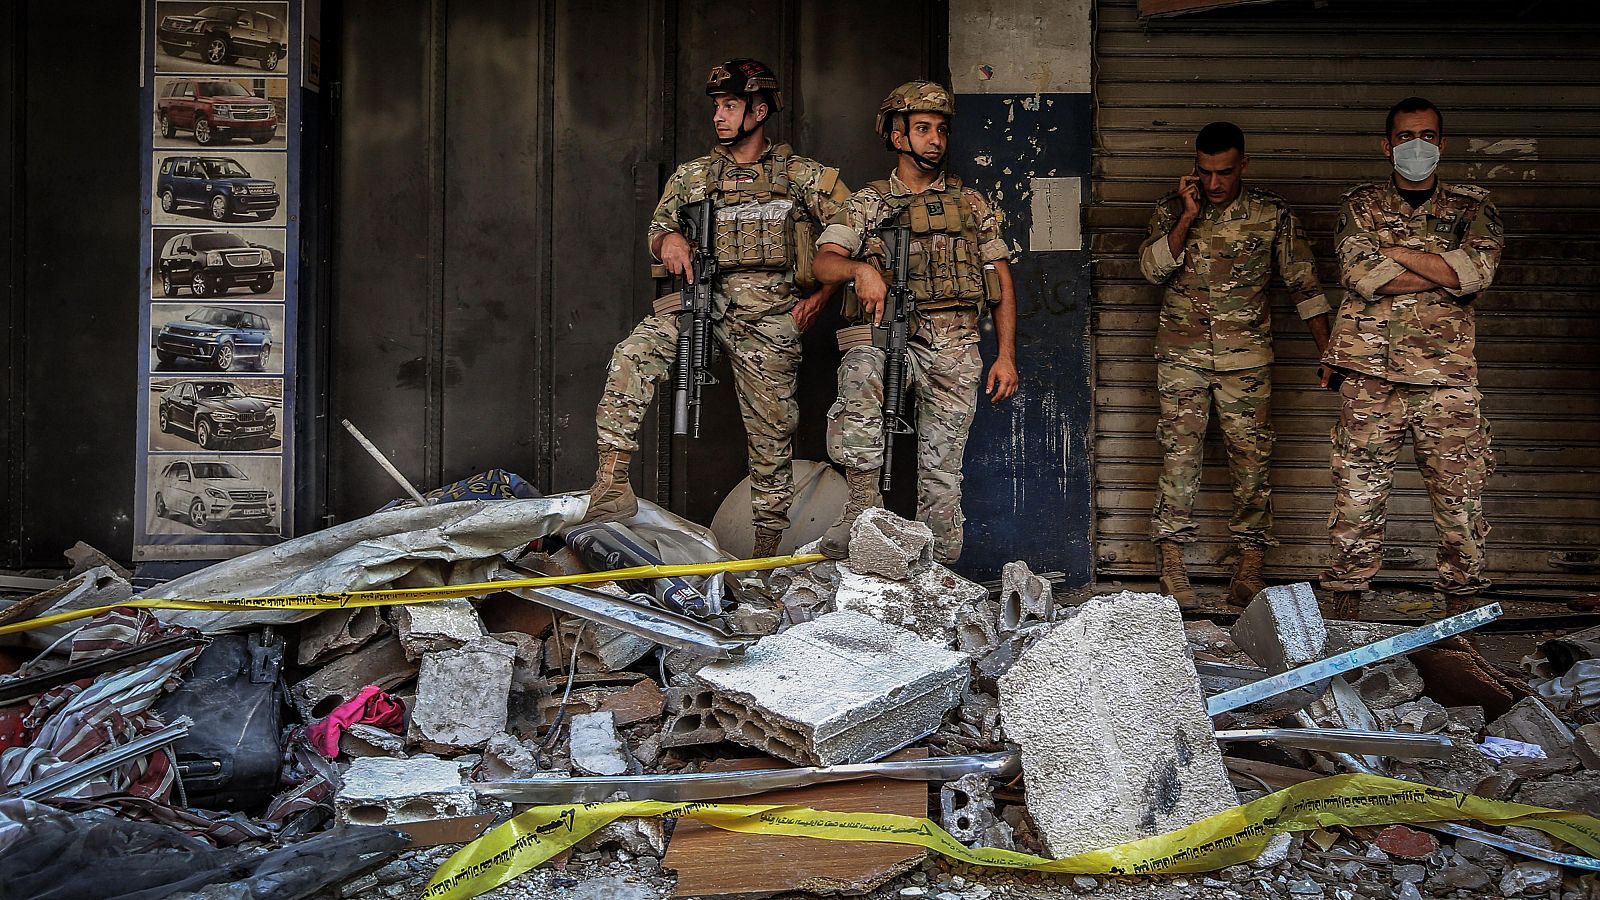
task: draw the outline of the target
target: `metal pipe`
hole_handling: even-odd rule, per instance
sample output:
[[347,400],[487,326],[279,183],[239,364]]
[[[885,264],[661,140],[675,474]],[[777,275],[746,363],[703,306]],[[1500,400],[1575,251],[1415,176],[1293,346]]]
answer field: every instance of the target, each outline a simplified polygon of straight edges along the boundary
[[1312,727],[1308,728],[1257,728],[1215,731],[1218,742],[1271,742],[1291,747],[1323,751],[1354,753],[1395,757],[1445,759],[1454,752],[1454,743],[1448,736],[1440,735]]

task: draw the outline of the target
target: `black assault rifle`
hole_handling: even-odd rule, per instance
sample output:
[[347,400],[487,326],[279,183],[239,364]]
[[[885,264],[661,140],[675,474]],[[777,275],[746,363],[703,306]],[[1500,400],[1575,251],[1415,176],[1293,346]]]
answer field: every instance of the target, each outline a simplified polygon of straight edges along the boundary
[[909,224],[879,228],[890,276],[881,319],[874,327],[880,331],[873,342],[885,351],[882,416],[884,431],[884,447],[881,487],[885,492],[891,490],[894,437],[914,433],[905,415],[905,390],[908,362],[908,315],[914,300],[909,284],[909,258],[911,230]]
[[683,288],[687,321],[681,318],[674,367],[674,401],[673,434],[699,436],[702,387],[717,382],[710,372],[716,349],[712,334],[713,289],[719,272],[714,246],[714,209],[710,199],[684,205],[680,210],[679,217],[684,236],[692,247],[692,282]]

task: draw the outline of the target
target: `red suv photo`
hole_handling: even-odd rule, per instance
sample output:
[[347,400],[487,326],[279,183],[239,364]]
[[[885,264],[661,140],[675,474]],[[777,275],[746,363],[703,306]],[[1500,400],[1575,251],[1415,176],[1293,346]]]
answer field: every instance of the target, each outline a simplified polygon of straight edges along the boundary
[[164,86],[157,100],[157,115],[160,134],[169,139],[180,129],[192,132],[198,145],[209,146],[236,138],[248,138],[258,144],[272,141],[278,125],[277,109],[272,100],[255,96],[237,82],[226,80],[176,80]]

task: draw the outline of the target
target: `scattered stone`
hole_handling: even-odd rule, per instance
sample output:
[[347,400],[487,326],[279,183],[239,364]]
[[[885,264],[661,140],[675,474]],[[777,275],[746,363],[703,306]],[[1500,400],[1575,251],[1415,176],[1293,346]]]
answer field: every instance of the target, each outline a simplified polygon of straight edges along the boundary
[[1259,870],[1269,869],[1287,860],[1293,845],[1293,835],[1289,833],[1279,833],[1270,838],[1257,857],[1250,862],[1250,866]]
[[1415,883],[1423,881],[1427,876],[1427,867],[1420,864],[1409,864],[1394,867],[1392,871],[1393,880],[1400,883]]
[[477,776],[481,781],[531,778],[540,768],[535,745],[521,740],[509,734],[502,733],[491,738],[485,746],[482,759],[476,769]]
[[1020,745],[1030,814],[1050,854],[1058,858],[1176,829],[1235,805],[1236,796],[1228,780],[1190,656],[1178,607],[1169,596],[1127,593],[1093,597],[1026,650],[999,682],[1002,718],[1007,737]]
[[645,677],[625,690],[610,694],[600,703],[600,710],[613,712],[616,726],[623,726],[639,722],[659,719],[662,715],[665,701],[664,693],[654,680]]
[[375,685],[386,690],[401,684],[417,674],[417,665],[407,657],[401,644],[392,634],[372,642],[356,651],[339,657],[292,687],[291,700],[304,721],[311,721],[324,716],[346,700],[352,698],[366,685]]
[[484,747],[491,738],[506,731],[508,699],[515,653],[512,647],[487,637],[479,637],[457,648],[427,652],[422,658],[418,676],[416,701],[411,708],[410,725],[412,733],[425,750],[444,752]]
[[1414,664],[1402,656],[1380,662],[1364,669],[1353,682],[1360,696],[1369,709],[1390,709],[1421,696],[1424,690],[1424,684]]
[[378,756],[401,757],[405,756],[405,741],[403,737],[369,724],[357,723],[349,726],[341,736],[339,748],[342,754],[349,757],[371,757]]
[[1543,893],[1559,887],[1562,875],[1560,867],[1550,863],[1539,861],[1520,862],[1508,869],[1500,879],[1499,888],[1502,896],[1511,897],[1526,893],[1531,894]]
[[1324,891],[1321,885],[1310,879],[1301,879],[1289,883],[1289,894],[1297,896],[1323,896]]
[[1426,859],[1441,848],[1439,842],[1432,834],[1396,824],[1386,827],[1374,838],[1374,843],[1392,857],[1416,860]]
[[907,581],[932,562],[932,531],[925,523],[905,520],[884,508],[870,508],[859,515],[852,527],[849,542],[848,568],[857,573],[876,575],[896,581]]
[[742,658],[708,664],[694,676],[712,691],[712,717],[729,739],[805,766],[874,761],[935,731],[964,694],[970,668],[966,656],[922,640],[912,632],[883,623],[858,612],[837,611],[756,642]]
[[334,804],[337,822],[350,824],[384,826],[448,817],[475,815],[478,809],[474,792],[462,781],[459,763],[426,755],[408,759],[377,757],[355,759],[344,773],[342,787],[335,797]]
[[1097,890],[1099,886],[1098,880],[1093,877],[1084,875],[1073,876],[1072,883],[1074,888],[1081,892],[1087,892]]
[[1303,582],[1289,585],[1271,586],[1258,593],[1230,630],[1234,643],[1267,671],[1275,674],[1321,659],[1325,652],[1327,633],[1314,591],[1309,583]]
[[388,627],[380,615],[378,607],[363,607],[355,609],[333,610],[321,613],[302,623],[300,627],[297,660],[300,666],[319,666],[334,658],[359,648],[383,632]]
[[609,776],[628,774],[630,767],[630,761],[626,748],[617,734],[613,714],[608,712],[581,713],[571,717],[569,752],[573,768],[588,775]]
[[1600,724],[1592,723],[1578,727],[1575,732],[1575,739],[1573,748],[1586,769],[1600,769]]
[[1002,570],[998,624],[1000,632],[1009,634],[1025,623],[1032,621],[1043,622],[1054,622],[1056,609],[1052,585],[1050,581],[1033,573],[1025,561],[1017,560],[1005,564]]
[[469,599],[452,599],[426,603],[389,607],[389,615],[408,658],[417,661],[426,653],[460,647],[486,634],[476,609]]
[[1444,728],[1449,721],[1449,714],[1445,708],[1430,698],[1423,697],[1400,704],[1387,712],[1395,719],[1395,730],[1402,732],[1419,733],[1434,733]]
[[1393,894],[1394,900],[1422,900],[1421,895],[1415,883],[1410,881],[1402,881]]
[[1482,867],[1472,862],[1458,857],[1449,865],[1443,868],[1428,881],[1429,887],[1436,887],[1446,891],[1457,890],[1476,892],[1488,887],[1493,882],[1492,875]]
[[[857,571],[850,565],[839,565],[839,582],[834,598],[834,610],[859,612],[885,623],[910,630],[925,640],[952,646],[958,641],[958,621],[963,610],[979,606],[988,606],[986,589],[957,575],[941,564],[931,562],[908,581],[896,581]],[[991,606],[987,614],[995,615]]]
[[1543,748],[1548,755],[1553,756],[1572,750],[1575,739],[1573,731],[1553,713],[1539,697],[1529,696],[1515,703],[1507,713],[1487,726],[1488,733],[1493,736],[1536,744]]
[[599,878],[590,878],[575,884],[565,896],[569,900],[657,900],[658,896],[657,892],[649,886],[632,881],[622,876],[607,876]]

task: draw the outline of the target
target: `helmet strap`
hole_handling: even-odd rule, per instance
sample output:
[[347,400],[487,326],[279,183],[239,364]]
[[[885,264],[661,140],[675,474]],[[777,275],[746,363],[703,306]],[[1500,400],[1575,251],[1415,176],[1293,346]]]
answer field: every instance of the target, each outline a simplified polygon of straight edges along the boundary
[[[750,101],[754,94],[737,95],[743,98],[745,107],[740,119],[738,129],[734,136],[725,139],[719,137],[718,141],[722,146],[729,147],[735,146],[753,134],[756,129],[748,129],[744,127],[744,118],[752,114],[754,104]],[[763,127],[767,119],[762,119],[756,123],[756,128]]]
[[923,172],[931,173],[943,170],[948,154],[937,163],[931,163],[923,157],[912,150],[902,149],[894,144],[892,137],[892,133],[897,130],[904,135],[904,139],[909,148],[911,142],[909,132],[909,115],[902,113],[896,113],[903,128],[895,129],[894,120],[890,120],[890,134],[886,139],[889,148],[898,154],[909,157],[917,168]]

